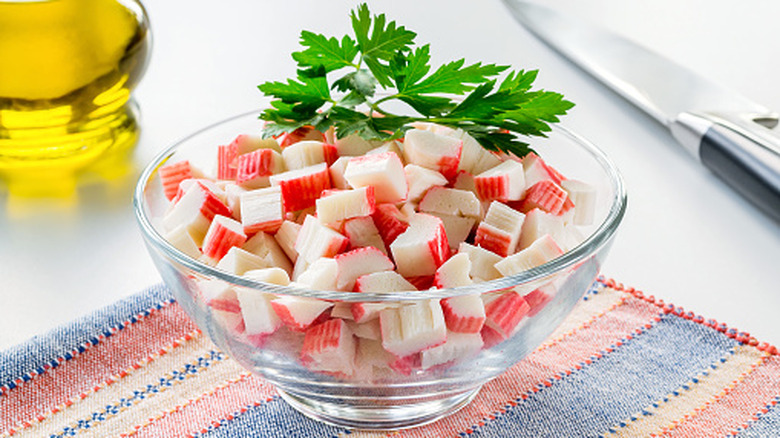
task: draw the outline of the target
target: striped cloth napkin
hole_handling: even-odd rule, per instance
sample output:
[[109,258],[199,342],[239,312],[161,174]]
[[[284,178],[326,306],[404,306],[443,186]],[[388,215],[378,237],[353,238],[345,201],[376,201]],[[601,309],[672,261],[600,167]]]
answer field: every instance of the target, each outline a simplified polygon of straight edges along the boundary
[[761,437],[780,436],[780,358],[777,349],[720,324],[675,307],[609,280],[599,279],[558,330],[530,356],[486,385],[472,403],[453,415],[423,427],[383,433],[348,430],[319,423],[293,411],[264,379],[250,374],[214,346],[207,337],[197,329],[163,286],[157,286],[0,354],[0,437],[121,436],[150,437],[226,437],[249,436],[274,437],[378,437],[383,436],[416,437],[476,436],[480,437],[673,436],[724,436]]

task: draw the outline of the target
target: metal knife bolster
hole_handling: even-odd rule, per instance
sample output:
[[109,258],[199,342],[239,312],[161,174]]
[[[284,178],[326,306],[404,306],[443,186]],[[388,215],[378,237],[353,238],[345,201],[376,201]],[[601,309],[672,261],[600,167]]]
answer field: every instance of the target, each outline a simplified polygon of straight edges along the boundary
[[672,135],[700,160],[705,166],[774,219],[780,223],[780,135],[767,127],[776,124],[778,119],[775,115],[762,116],[760,124],[756,122],[758,116],[742,113],[724,114],[684,112],[680,114],[669,125]]

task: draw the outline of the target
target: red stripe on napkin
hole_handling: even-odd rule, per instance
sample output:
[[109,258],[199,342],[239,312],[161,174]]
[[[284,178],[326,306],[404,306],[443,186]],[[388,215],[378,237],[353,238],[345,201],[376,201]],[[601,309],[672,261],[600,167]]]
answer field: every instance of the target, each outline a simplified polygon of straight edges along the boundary
[[192,400],[184,400],[171,411],[137,426],[136,432],[127,435],[135,438],[148,437],[164,437],[183,436],[199,431],[208,427],[217,419],[226,418],[248,405],[261,401],[266,401],[276,394],[275,388],[267,382],[256,376],[243,374],[232,381],[210,388],[204,388],[204,394]]
[[0,396],[0,412],[4,413],[0,418],[0,431],[9,429],[25,421],[29,421],[41,414],[49,412],[71,399],[104,383],[108,378],[126,370],[150,354],[193,331],[197,328],[178,305],[170,305],[150,314],[144,318],[142,323],[131,324],[94,346],[40,375],[34,379]]
[[780,393],[780,356],[775,355],[767,357],[765,361],[730,389],[725,391],[716,403],[711,403],[672,430],[669,435],[675,437],[706,436],[723,436],[737,429],[746,427],[748,422],[754,420],[756,415]]
[[403,437],[415,437],[448,436],[473,426],[475,418],[487,419],[490,415],[504,411],[504,407],[512,404],[523,395],[532,391],[539,385],[556,378],[562,373],[573,370],[593,355],[598,354],[616,343],[656,322],[661,312],[657,307],[629,296],[625,303],[620,305],[556,343],[545,348],[538,349],[508,371],[498,384],[496,380],[486,383],[473,401],[456,414],[442,419],[430,425],[403,431]]

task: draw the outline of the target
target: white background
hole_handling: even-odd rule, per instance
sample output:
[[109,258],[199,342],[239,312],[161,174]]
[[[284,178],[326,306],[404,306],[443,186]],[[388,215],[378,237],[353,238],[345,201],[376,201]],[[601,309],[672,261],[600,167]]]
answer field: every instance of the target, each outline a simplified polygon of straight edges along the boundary
[[[150,66],[135,95],[142,109],[143,134],[134,155],[135,171],[127,177],[107,184],[85,184],[70,209],[58,202],[14,201],[0,188],[0,348],[5,348],[161,281],[147,255],[131,210],[131,192],[140,168],[171,143],[204,125],[256,108],[260,101],[259,82],[284,79],[295,71],[289,53],[297,48],[297,38],[301,28],[339,36],[348,30],[351,1],[237,0],[214,2],[174,0],[146,0],[155,38]],[[760,340],[780,345],[777,319],[780,308],[780,226],[760,214],[686,154],[660,126],[545,47],[514,22],[500,2],[491,0],[397,0],[370,2],[372,12],[383,12],[418,33],[418,42],[430,42],[436,63],[464,57],[470,62],[482,61],[509,64],[518,69],[540,69],[538,86],[562,92],[577,104],[564,123],[603,148],[623,172],[629,192],[629,209],[603,271],[605,275],[703,315],[752,333]],[[634,2],[622,0],[559,0],[548,4],[614,29],[776,110],[780,109],[780,2],[773,0],[707,0]]]

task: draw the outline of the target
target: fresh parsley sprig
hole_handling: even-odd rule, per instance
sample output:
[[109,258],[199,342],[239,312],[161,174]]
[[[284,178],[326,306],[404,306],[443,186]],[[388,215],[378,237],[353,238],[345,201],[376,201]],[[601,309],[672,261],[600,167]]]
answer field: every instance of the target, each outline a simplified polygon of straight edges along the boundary
[[[291,54],[298,66],[296,77],[285,82],[265,82],[258,87],[264,94],[273,98],[270,106],[259,117],[267,122],[263,132],[266,137],[293,131],[304,126],[312,126],[323,132],[334,126],[338,138],[354,134],[370,140],[387,140],[401,138],[412,122],[425,121],[461,129],[472,135],[485,149],[510,153],[522,157],[531,150],[518,136],[542,136],[551,129],[548,123],[554,123],[574,105],[557,92],[531,89],[538,71],[510,71],[508,66],[478,63],[469,65],[462,59],[444,64],[432,71],[429,45],[414,46],[415,33],[386,19],[385,14],[371,15],[366,4],[362,4],[350,14],[355,37],[347,35],[339,39],[304,30],[299,37],[303,50]],[[396,99],[411,107],[410,115],[395,114],[387,110],[386,104]],[[337,77],[331,84],[328,77]]]

